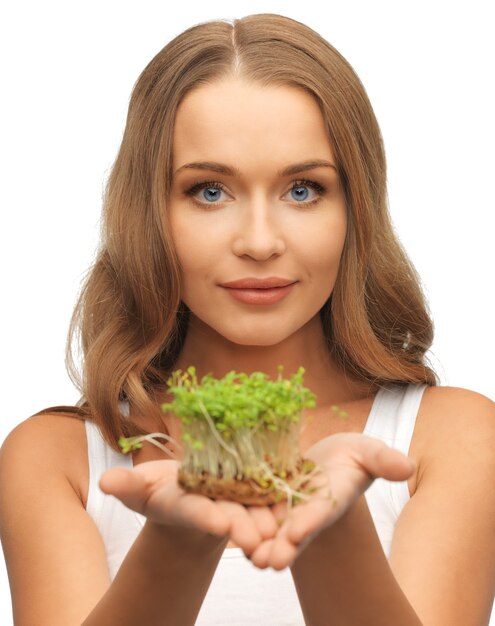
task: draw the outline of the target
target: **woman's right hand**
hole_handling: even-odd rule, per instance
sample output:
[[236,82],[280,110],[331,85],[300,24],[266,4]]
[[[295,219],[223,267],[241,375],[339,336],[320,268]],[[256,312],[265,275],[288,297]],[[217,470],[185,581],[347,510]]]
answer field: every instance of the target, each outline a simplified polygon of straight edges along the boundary
[[143,515],[154,523],[185,529],[189,528],[230,539],[247,554],[251,554],[262,542],[272,538],[276,535],[279,525],[271,507],[255,506],[247,507],[235,502],[223,500],[213,500],[201,495],[187,493],[179,485],[177,479],[180,462],[172,460],[143,462],[130,469],[114,468],[102,474],[99,484],[102,491],[118,498],[129,508]]

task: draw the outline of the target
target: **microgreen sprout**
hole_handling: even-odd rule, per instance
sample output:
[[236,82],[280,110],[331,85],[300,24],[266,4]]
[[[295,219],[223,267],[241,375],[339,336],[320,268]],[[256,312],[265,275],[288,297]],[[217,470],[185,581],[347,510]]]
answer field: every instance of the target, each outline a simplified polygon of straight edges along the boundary
[[142,436],[134,436],[126,438],[121,436],[118,441],[118,444],[124,454],[128,454],[129,452],[133,452],[143,447],[143,442],[148,441],[160,449],[172,458],[176,458],[175,454],[165,446],[155,439],[164,439],[172,443],[177,447],[182,447],[175,439],[163,433],[152,433]]
[[248,374],[231,371],[219,380],[209,373],[198,382],[195,367],[175,371],[168,381],[169,390],[174,400],[161,406],[164,411],[170,411],[180,419],[183,431],[184,451],[179,477],[180,484],[187,490],[200,492],[213,498],[223,497],[249,503],[273,502],[284,499],[289,502],[306,499],[307,495],[304,491],[315,469],[313,463],[301,460],[298,443],[299,427],[303,408],[314,408],[316,398],[312,392],[303,386],[304,371],[302,367],[288,379],[283,378],[283,366],[279,366],[277,379],[272,380],[263,372]]
[[[298,440],[303,409],[316,407],[316,396],[303,385],[304,368],[300,367],[290,378],[283,378],[283,366],[278,366],[278,377],[273,381],[263,372],[248,374],[231,371],[219,379],[208,373],[199,381],[192,365],[185,372],[179,369],[173,373],[167,382],[173,401],[162,405],[162,410],[178,417],[182,427],[183,452],[179,472],[179,484],[187,491],[200,493],[215,499],[230,499],[246,504],[270,504],[286,499],[289,505],[308,499],[313,490],[309,482],[320,471],[311,460],[301,458]],[[125,454],[142,446],[144,441],[149,441],[174,458],[174,454],[154,439],[163,438],[179,446],[170,436],[159,433],[139,437],[121,438],[119,445]]]

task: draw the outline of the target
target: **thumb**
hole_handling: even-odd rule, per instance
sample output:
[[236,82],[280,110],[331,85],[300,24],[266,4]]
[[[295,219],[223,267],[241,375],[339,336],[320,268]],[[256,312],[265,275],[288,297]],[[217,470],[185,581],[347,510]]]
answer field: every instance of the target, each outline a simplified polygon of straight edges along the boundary
[[120,467],[116,467],[109,470],[102,474],[99,483],[99,487],[104,493],[115,496],[131,509],[142,512],[147,496],[147,482],[141,474],[132,470]]
[[376,441],[375,445],[365,447],[362,460],[362,464],[372,478],[383,478],[392,481],[402,481],[408,479],[415,471],[416,465],[412,460],[401,452],[388,446],[382,442]]

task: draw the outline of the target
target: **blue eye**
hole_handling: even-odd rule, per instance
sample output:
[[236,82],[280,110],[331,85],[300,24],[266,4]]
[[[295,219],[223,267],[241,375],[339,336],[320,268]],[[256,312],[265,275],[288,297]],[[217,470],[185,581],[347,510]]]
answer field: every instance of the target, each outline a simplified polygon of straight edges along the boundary
[[291,189],[291,193],[295,194],[295,199],[299,200],[300,201],[304,201],[306,200],[309,193],[308,189],[306,185],[297,185]]
[[[313,205],[320,201],[322,196],[326,191],[325,187],[324,187],[315,181],[307,180],[299,180],[294,183],[290,191],[297,204],[306,207]],[[307,201],[310,188],[315,193],[316,197]]]
[[[210,205],[216,205],[219,201],[219,197],[224,189],[222,185],[215,181],[205,181],[194,185],[186,191],[186,195],[192,197],[197,202],[201,204],[203,200],[206,200],[205,204]],[[203,189],[202,200],[198,200],[195,197],[197,193]]]
[[217,202],[219,199],[220,194],[221,196],[221,190],[217,188],[211,187],[206,187],[202,190],[204,191],[203,197],[208,200],[210,200],[213,202]]
[[[317,182],[308,180],[300,180],[294,182],[288,193],[292,193],[292,198],[296,204],[305,207],[316,204],[320,200],[322,195],[326,192],[325,188]],[[215,206],[221,203],[220,197],[222,192],[226,193],[222,184],[216,181],[204,181],[195,184],[184,193],[193,199],[196,203],[208,206]],[[315,193],[316,197],[312,199],[308,200],[309,188]],[[201,198],[194,197],[202,190]]]

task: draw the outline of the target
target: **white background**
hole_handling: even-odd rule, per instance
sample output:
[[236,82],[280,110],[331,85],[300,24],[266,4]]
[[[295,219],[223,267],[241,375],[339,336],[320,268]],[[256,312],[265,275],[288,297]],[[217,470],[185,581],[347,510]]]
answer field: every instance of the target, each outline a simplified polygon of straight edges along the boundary
[[[64,370],[64,346],[68,323],[82,277],[92,260],[97,243],[102,190],[122,135],[130,91],[142,68],[168,41],[192,24],[217,18],[235,18],[254,13],[273,12],[295,18],[318,31],[352,63],[366,87],[383,132],[389,166],[389,192],[392,217],[398,233],[423,280],[436,326],[436,337],[431,356],[444,384],[469,388],[495,399],[492,359],[495,345],[492,329],[494,317],[493,281],[495,258],[493,237],[495,112],[494,83],[495,37],[489,2],[381,1],[259,1],[182,3],[110,1],[68,2],[21,0],[2,10],[0,32],[2,97],[0,101],[1,143],[0,235],[1,307],[1,387],[0,442],[17,423],[40,409],[57,404],[73,404],[78,397]],[[11,625],[7,576],[0,564],[0,625]]]

